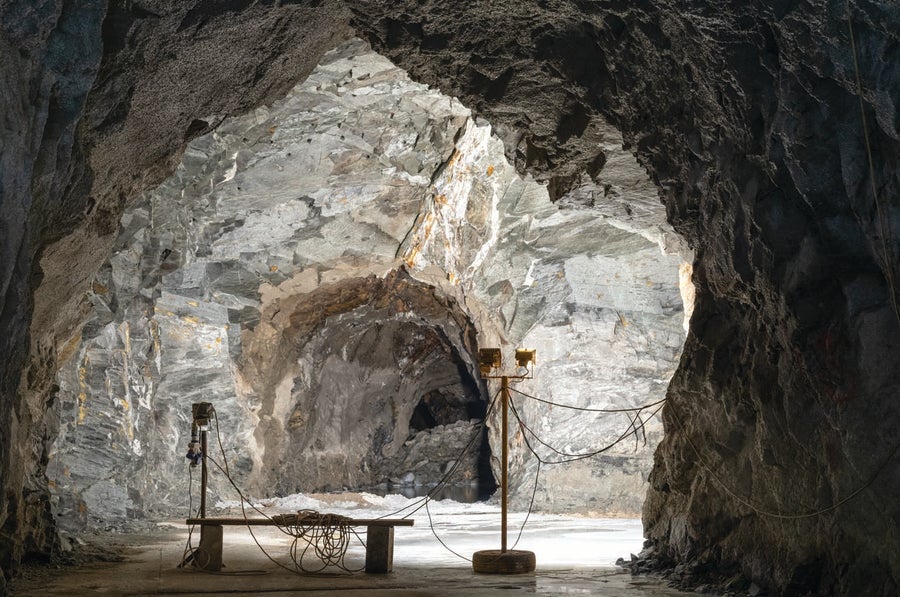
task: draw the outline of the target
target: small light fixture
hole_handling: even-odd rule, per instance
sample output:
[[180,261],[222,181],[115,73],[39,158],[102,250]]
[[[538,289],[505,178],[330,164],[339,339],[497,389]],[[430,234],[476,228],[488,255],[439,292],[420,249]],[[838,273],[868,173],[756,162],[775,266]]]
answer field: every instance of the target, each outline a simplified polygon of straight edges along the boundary
[[523,367],[527,368],[529,364],[534,364],[535,362],[536,351],[533,349],[516,349],[515,354],[515,359],[518,367]]
[[482,375],[490,374],[493,369],[500,369],[502,362],[501,350],[498,348],[481,348],[478,352],[479,367]]

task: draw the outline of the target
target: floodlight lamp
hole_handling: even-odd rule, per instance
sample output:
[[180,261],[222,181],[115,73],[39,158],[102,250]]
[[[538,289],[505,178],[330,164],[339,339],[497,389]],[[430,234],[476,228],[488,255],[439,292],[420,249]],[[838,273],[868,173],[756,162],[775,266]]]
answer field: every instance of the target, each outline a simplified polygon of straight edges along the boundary
[[501,367],[502,361],[501,350],[498,348],[483,348],[478,351],[479,368],[483,376],[489,374],[493,369],[497,369]]
[[527,368],[529,364],[534,364],[535,362],[536,351],[533,349],[516,349],[515,354],[515,359],[518,367],[523,367]]
[[209,425],[210,420],[214,412],[213,404],[206,402],[192,403],[192,412],[193,424],[201,427],[205,427]]

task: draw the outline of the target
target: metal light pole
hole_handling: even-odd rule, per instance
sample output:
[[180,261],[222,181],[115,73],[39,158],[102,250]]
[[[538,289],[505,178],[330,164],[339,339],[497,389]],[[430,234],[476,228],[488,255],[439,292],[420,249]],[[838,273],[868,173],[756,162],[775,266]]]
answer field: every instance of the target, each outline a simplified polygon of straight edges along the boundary
[[201,484],[200,507],[200,511],[199,518],[206,518],[206,504],[208,481],[207,454],[208,444],[207,427],[201,427],[200,433],[201,449]]
[[501,447],[501,527],[501,551],[506,553],[507,549],[508,476],[508,426],[509,376],[502,376],[501,383],[502,420]]
[[[191,461],[191,466],[197,466],[198,460],[201,467],[201,489],[199,518],[206,518],[206,504],[208,477],[207,459],[208,439],[207,434],[211,417],[214,411],[211,403],[204,402],[192,404],[192,437],[188,452],[186,457]],[[196,438],[199,430],[199,444]]]
[[[199,518],[206,518],[207,491],[208,479],[207,454],[208,446],[208,433],[210,421],[215,412],[212,404],[207,402],[192,404],[192,436],[188,451],[187,457],[191,462],[191,466],[201,465],[201,486]],[[222,542],[223,530],[222,525],[209,525],[203,524],[200,529],[200,544],[192,554],[192,565],[201,569],[215,572],[220,570],[224,566],[222,562]],[[199,442],[197,435],[199,430]]]
[[[492,370],[502,367],[502,356],[499,348],[479,349],[479,364],[483,379],[501,379],[501,385],[501,506],[501,550],[483,550],[475,552],[472,559],[474,572],[482,573],[516,574],[535,571],[536,561],[534,552],[519,550],[509,550],[507,546],[508,478],[508,454],[509,450],[508,427],[509,387],[510,379],[526,379],[532,377],[532,370],[520,375],[491,375]],[[529,363],[533,365],[535,357],[535,350],[516,349],[517,366],[527,368]]]

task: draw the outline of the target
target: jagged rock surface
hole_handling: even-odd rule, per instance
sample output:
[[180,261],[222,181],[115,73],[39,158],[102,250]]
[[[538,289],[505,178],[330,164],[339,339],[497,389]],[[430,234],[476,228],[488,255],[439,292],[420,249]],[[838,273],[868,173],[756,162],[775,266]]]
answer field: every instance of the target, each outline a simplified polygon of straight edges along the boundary
[[[472,436],[468,410],[484,410],[484,388],[474,373],[475,338],[537,346],[543,359],[532,392],[575,406],[629,407],[661,398],[680,351],[682,313],[677,285],[679,256],[662,254],[663,235],[651,225],[637,234],[577,207],[553,207],[543,186],[522,180],[505,161],[502,144],[458,102],[415,82],[360,41],[351,41],[325,56],[321,65],[282,101],[221,124],[215,132],[191,143],[173,176],[127,209],[112,256],[95,278],[89,295],[94,309],[58,378],[62,425],[49,459],[57,512],[70,527],[160,515],[187,506],[185,460],[191,402],[210,401],[215,406],[234,478],[259,495],[361,487],[413,477],[414,484],[437,483]],[[638,513],[661,424],[648,419],[649,442],[615,451],[615,458],[544,473],[539,509]],[[625,418],[594,417],[590,425],[572,414],[553,414],[539,404],[522,405],[521,412],[545,441],[589,448],[617,437],[628,424]],[[517,502],[527,503],[537,464],[519,442],[512,474]],[[413,412],[426,400],[434,412],[457,412],[440,430],[412,429]],[[454,479],[467,484],[478,478],[478,440]],[[212,475],[212,499],[230,489],[223,477]],[[643,193],[623,191],[623,199],[639,201]],[[577,338],[592,335],[590,347]]]
[[[521,132],[506,143],[517,163],[549,180],[603,161],[591,136],[603,117],[616,125],[661,189],[670,221],[695,250],[696,303],[691,331],[679,369],[668,391],[665,439],[659,450],[643,518],[655,559],[664,566],[691,564],[693,582],[714,570],[737,572],[756,579],[760,588],[788,594],[894,594],[900,585],[900,552],[896,548],[900,519],[894,497],[900,489],[896,429],[900,416],[895,396],[900,386],[900,313],[897,303],[900,250],[896,200],[900,188],[898,6],[891,2],[703,2],[636,1],[599,3],[552,1],[447,6],[440,2],[352,2],[358,30],[366,31],[374,46],[420,79],[442,85],[497,125]],[[857,49],[853,51],[847,22],[852,22]],[[581,135],[569,135],[571,122],[579,122]]]
[[45,557],[55,542],[45,474],[49,444],[56,432],[51,397],[59,358],[65,358],[65,345],[88,313],[83,291],[110,250],[125,202],[170,173],[187,141],[210,128],[224,115],[237,113],[280,96],[312,70],[321,55],[346,35],[348,14],[340,3],[326,0],[315,7],[234,2],[224,8],[207,1],[96,2],[81,0],[54,0],[36,3],[25,0],[0,5],[0,53],[2,57],[0,105],[6,127],[0,139],[3,173],[0,196],[0,344],[0,454],[0,569],[7,574],[24,556]]
[[[497,124],[517,165],[554,184],[553,196],[562,197],[599,158],[594,141],[597,111],[618,129],[662,190],[669,219],[695,251],[696,324],[669,395],[666,434],[645,515],[650,538],[662,563],[694,563],[699,574],[731,567],[779,593],[896,594],[900,581],[896,495],[900,492],[896,449],[898,366],[896,303],[898,158],[898,7],[891,1],[822,3],[667,0],[488,2],[354,2],[356,27],[382,52],[425,82],[439,84]],[[125,35],[98,36],[103,17],[92,2],[5,3],[2,9],[3,111],[11,116],[3,136],[2,257],[0,444],[4,501],[0,502],[1,566],[6,570],[26,552],[47,553],[51,537],[42,467],[52,430],[38,424],[49,404],[57,354],[83,314],[65,306],[89,281],[109,247],[127,192],[156,181],[141,178],[174,156],[192,120],[221,112],[216,102],[240,96],[243,107],[258,101],[268,90],[248,87],[254,67],[286,52],[315,61],[335,21],[324,19],[331,4],[282,23],[307,30],[308,35],[269,36],[268,3],[246,1],[214,16],[205,2],[142,2],[133,19],[109,19],[111,33],[136,31],[127,44],[112,43]],[[190,66],[196,94],[176,120],[151,118],[164,110],[154,101],[131,113],[130,89],[151,79],[163,56],[169,64]],[[143,161],[89,133],[130,119],[140,141],[147,134],[141,116],[158,125],[150,136],[175,131],[154,160]],[[853,496],[845,506],[805,519],[780,523],[736,502],[722,484],[756,504],[781,511],[816,510]],[[204,76],[235,55],[250,56],[248,73],[212,83]],[[195,62],[191,44],[198,29],[228,51],[211,52],[211,60]],[[82,170],[104,165],[105,188],[125,191],[93,195]],[[863,92],[858,94],[847,24],[848,9],[855,28]],[[31,313],[43,269],[47,292],[37,298],[37,312],[72,317],[51,326]],[[873,155],[871,172],[859,112],[861,94]],[[86,95],[102,89],[88,105],[109,116],[83,120]],[[40,253],[79,226],[78,241]],[[303,71],[271,73],[288,88]],[[24,381],[31,393],[17,391],[26,362],[32,364]],[[304,10],[288,3],[271,14]],[[99,237],[100,248],[76,249]],[[189,28],[176,30],[190,13]],[[104,77],[93,77],[102,61]]]
[[478,438],[481,421],[474,419],[468,421],[461,420],[447,425],[439,425],[416,433],[404,443],[404,447],[388,465],[392,473],[388,480],[391,485],[400,487],[417,486],[434,486],[446,475],[453,475],[456,484],[473,484],[479,477],[478,450],[465,450],[474,438]]

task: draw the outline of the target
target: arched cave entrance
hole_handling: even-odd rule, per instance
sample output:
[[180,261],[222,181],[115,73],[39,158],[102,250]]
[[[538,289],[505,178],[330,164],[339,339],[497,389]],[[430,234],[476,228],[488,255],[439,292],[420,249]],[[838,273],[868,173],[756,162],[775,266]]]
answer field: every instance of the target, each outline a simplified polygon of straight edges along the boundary
[[[484,386],[473,367],[474,327],[455,301],[440,298],[433,288],[417,282],[401,271],[381,279],[373,277],[344,281],[336,287],[324,287],[295,301],[296,310],[283,319],[290,327],[269,330],[266,340],[254,336],[245,355],[252,362],[254,345],[270,346],[267,337],[281,337],[283,346],[263,355],[266,376],[273,370],[282,372],[274,392],[268,392],[264,381],[258,382],[261,418],[254,435],[260,447],[257,486],[278,495],[302,492],[368,489],[382,491],[427,492],[441,482],[467,490],[458,494],[490,495],[495,484],[489,467],[484,466],[490,454],[486,439]],[[456,473],[445,478],[451,466]],[[350,297],[338,303],[336,296]]]
[[[481,417],[489,396],[473,365],[478,344],[528,345],[538,350],[538,374],[525,393],[578,408],[631,408],[661,399],[680,352],[685,316],[678,288],[678,269],[685,261],[650,182],[609,125],[594,130],[610,157],[606,164],[555,205],[546,186],[522,179],[507,161],[503,144],[460,103],[420,85],[356,39],[325,55],[322,66],[282,100],[251,115],[225,120],[216,131],[192,142],[174,176],[133,203],[125,213],[115,253],[93,281],[93,312],[59,377],[62,423],[49,468],[60,515],[77,527],[96,517],[112,522],[156,516],[186,506],[184,465],[175,455],[188,440],[190,402],[210,400],[216,405],[236,480],[259,495],[369,487],[381,483],[427,487],[440,478],[473,425],[461,419],[411,435],[410,425],[449,411]],[[638,515],[654,449],[663,431],[657,418],[648,419],[645,442],[544,470],[537,488],[536,462],[519,437],[512,453],[511,494],[514,507],[526,508],[532,493],[540,510]],[[518,408],[537,434],[570,452],[584,452],[612,442],[631,424],[627,417],[550,407],[523,399]],[[465,465],[462,474],[490,484],[490,446],[496,444],[497,421],[488,421],[492,430],[477,446],[481,455]],[[212,481],[213,494],[231,490],[222,479]]]

